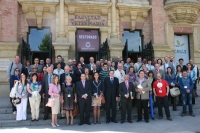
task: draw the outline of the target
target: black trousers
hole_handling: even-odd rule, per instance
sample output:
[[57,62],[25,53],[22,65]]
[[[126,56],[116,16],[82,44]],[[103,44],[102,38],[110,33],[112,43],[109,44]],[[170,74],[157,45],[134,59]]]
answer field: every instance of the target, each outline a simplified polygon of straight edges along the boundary
[[[78,102],[79,106],[80,116],[80,122],[85,123],[83,122],[88,123],[89,122],[90,116],[91,101],[87,99],[88,100],[80,99],[83,100]],[[84,117],[84,113],[86,116],[87,117]]]
[[16,108],[12,102],[12,98],[10,98],[10,101],[12,105],[12,109],[14,111],[12,112],[17,111]]
[[131,116],[132,106],[132,101],[130,100],[125,101],[127,102],[121,102],[121,121],[125,121],[126,113],[127,110],[128,117],[127,120],[131,120]]
[[158,110],[159,116],[163,117],[162,106],[164,106],[166,116],[168,117],[166,118],[170,117],[170,114],[168,100],[168,96],[160,97],[157,96],[156,99],[158,107]]
[[[116,118],[116,99],[111,99],[113,100],[110,99],[106,101],[106,118],[109,122],[110,120],[110,109],[112,109],[112,120],[115,120]],[[107,97],[106,99],[108,99]]]
[[137,106],[138,120],[142,120],[142,109],[144,109],[144,118],[145,120],[149,120],[149,116],[148,105],[149,100],[147,100],[137,99]]
[[[48,119],[49,113],[51,109],[50,107],[45,106],[45,107],[44,118],[47,119]],[[48,98],[45,97],[45,100],[44,105],[46,105],[48,102]]]

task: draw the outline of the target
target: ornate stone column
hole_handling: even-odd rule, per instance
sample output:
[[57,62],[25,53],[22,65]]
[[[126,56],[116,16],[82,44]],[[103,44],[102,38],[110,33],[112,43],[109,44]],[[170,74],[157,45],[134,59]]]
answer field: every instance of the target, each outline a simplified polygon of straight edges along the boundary
[[122,51],[124,47],[124,43],[123,45],[121,41],[118,37],[117,28],[117,15],[120,16],[117,14],[116,13],[116,0],[112,0],[111,15],[111,33],[109,42],[110,56],[111,60],[114,59],[116,59],[117,56],[122,56]]
[[65,15],[65,4],[64,0],[60,0],[59,7],[59,31],[57,37],[56,35],[56,40],[53,44],[55,52],[55,59],[57,55],[61,55],[66,63],[67,61],[69,56],[68,53],[69,50],[71,45],[68,41],[66,36],[66,32],[67,32],[65,29],[66,22],[64,21],[68,19],[68,17],[67,19],[68,15]]

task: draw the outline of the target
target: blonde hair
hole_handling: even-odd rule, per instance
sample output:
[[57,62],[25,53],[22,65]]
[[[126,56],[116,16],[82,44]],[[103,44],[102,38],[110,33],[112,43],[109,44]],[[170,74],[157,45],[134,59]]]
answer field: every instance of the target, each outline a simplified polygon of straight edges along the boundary
[[59,84],[59,76],[58,75],[54,75],[52,79],[52,83],[55,84],[56,84],[55,81],[55,80],[57,76],[58,80],[57,84]]
[[71,78],[70,79],[72,82],[72,77],[70,76],[66,76],[65,81],[67,78]]

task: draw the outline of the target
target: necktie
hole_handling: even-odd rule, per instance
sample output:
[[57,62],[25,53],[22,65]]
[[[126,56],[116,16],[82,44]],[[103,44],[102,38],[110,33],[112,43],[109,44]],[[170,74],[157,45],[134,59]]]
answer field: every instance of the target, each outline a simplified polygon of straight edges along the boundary
[[85,83],[86,82],[82,81],[83,88],[85,88]]
[[128,91],[129,87],[129,83],[127,82],[126,82],[127,94],[130,93]]
[[113,85],[113,78],[111,78],[111,82]]

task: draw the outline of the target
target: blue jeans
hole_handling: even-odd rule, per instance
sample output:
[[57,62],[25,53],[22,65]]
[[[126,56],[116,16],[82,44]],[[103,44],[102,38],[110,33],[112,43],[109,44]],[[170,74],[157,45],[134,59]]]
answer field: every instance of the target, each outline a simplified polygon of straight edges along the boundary
[[187,103],[189,107],[189,113],[192,114],[193,114],[192,105],[192,93],[182,93],[183,105],[183,112],[182,113],[186,114],[186,113]]

